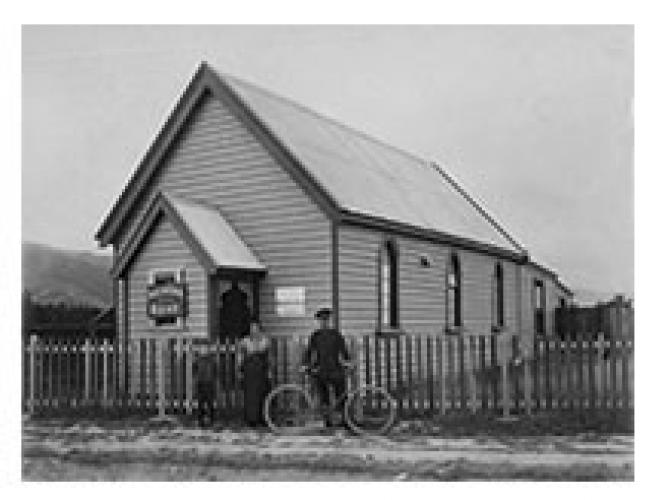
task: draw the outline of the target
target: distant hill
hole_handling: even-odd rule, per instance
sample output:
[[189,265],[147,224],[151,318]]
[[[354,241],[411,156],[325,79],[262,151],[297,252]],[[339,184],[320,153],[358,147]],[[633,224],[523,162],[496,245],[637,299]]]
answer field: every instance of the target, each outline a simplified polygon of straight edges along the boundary
[[73,251],[54,248],[43,244],[24,242],[22,246],[22,278],[23,290],[27,290],[31,295],[34,301],[44,303],[86,304],[101,307],[112,305],[112,282],[109,272],[111,265],[111,256],[97,255],[91,252]]

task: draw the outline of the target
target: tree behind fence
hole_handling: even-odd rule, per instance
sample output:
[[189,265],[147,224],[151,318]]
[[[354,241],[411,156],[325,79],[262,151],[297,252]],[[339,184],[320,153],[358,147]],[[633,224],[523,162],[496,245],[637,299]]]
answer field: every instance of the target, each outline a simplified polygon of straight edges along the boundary
[[634,309],[632,300],[626,300],[620,295],[614,297],[611,301],[599,303],[592,306],[575,306],[563,307],[555,309],[555,333],[563,340],[571,339],[575,340],[577,336],[585,336],[590,332],[595,339],[598,332],[603,332],[606,338],[634,338]]

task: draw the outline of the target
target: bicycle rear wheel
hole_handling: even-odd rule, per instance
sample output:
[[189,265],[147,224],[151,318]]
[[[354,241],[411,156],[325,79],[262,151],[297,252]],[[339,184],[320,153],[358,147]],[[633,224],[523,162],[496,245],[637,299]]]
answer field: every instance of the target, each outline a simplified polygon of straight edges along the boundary
[[365,386],[352,391],[348,396],[344,408],[344,414],[348,427],[354,432],[360,435],[379,435],[387,433],[395,423],[396,413],[396,401],[387,391],[380,387],[370,386]]
[[302,386],[293,384],[286,384],[277,387],[269,393],[264,402],[264,417],[269,428],[274,432],[280,434],[297,434],[323,426],[321,414],[315,407],[309,394]]

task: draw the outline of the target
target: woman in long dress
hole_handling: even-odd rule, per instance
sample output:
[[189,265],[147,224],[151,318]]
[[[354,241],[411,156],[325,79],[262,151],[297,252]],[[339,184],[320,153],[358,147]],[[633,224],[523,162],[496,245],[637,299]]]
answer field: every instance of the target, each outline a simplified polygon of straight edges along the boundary
[[242,367],[244,398],[244,418],[246,423],[251,426],[264,425],[263,410],[264,400],[270,389],[269,370],[270,370],[269,355],[270,341],[261,331],[258,323],[253,322],[250,326],[250,335],[243,338],[240,343],[242,354]]

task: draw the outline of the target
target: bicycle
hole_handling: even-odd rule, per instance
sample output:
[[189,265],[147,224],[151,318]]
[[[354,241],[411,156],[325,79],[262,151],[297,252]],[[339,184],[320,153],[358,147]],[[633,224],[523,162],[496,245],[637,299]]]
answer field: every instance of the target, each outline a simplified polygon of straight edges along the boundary
[[[314,381],[317,371],[313,369],[306,369],[303,374],[308,377],[307,387],[301,384],[288,383],[277,386],[266,397],[264,403],[264,417],[269,428],[277,434],[295,434],[323,428],[325,420],[335,423],[334,417],[339,417],[348,429],[357,435],[383,435],[391,429],[396,419],[396,401],[384,388],[371,385],[365,385],[345,391],[340,398],[335,398],[335,391],[332,385],[328,385],[329,403],[323,409]],[[351,375],[355,367],[349,366],[346,370],[347,375]],[[341,405],[342,410],[337,409]]]

